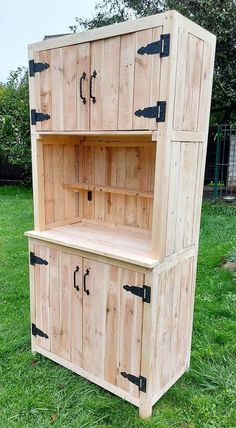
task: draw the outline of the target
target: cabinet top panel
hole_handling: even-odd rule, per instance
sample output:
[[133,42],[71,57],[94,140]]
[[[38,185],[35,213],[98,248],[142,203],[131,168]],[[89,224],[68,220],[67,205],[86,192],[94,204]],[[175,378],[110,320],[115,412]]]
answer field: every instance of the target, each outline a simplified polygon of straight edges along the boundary
[[184,20],[185,24],[192,27],[193,32],[200,36],[205,40],[213,41],[216,38],[212,34],[198,25],[184,17],[176,11],[168,11],[166,12],[153,15],[147,17],[106,26],[78,33],[73,33],[68,35],[57,37],[52,37],[42,41],[35,43],[29,45],[29,56],[31,57],[34,52],[78,44],[91,41],[117,36],[155,27],[165,25],[169,22],[179,21],[179,23]]

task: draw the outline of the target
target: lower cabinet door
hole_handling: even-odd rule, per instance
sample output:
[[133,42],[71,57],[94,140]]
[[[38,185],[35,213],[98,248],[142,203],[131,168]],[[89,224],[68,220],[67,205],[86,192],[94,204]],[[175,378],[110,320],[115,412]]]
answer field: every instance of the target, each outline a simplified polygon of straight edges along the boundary
[[139,388],[125,377],[124,373],[139,377],[140,372],[143,304],[142,298],[124,289],[124,285],[144,286],[144,274],[110,264],[85,258],[42,245],[35,244],[33,250],[35,255],[49,264],[36,264],[32,266],[34,279],[34,288],[35,312],[32,316],[35,320],[36,328],[43,333],[35,335],[35,344],[64,359],[73,363],[94,376],[126,391],[135,397],[139,397]]

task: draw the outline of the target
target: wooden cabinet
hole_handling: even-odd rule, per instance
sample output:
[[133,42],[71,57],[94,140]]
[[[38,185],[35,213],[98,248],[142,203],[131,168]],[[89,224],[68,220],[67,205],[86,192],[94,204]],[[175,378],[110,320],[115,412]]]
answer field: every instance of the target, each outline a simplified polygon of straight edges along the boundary
[[25,233],[29,237],[32,337],[32,349],[138,406],[141,418],[149,417],[156,402],[179,378],[189,368],[200,218],[216,37],[174,11],[166,13],[67,36],[51,38],[29,46],[29,70],[34,204],[34,230]]
[[[73,130],[124,130],[156,128],[155,118],[150,119],[140,116],[136,116],[135,112],[151,105],[156,105],[159,99],[160,65],[160,54],[151,55],[138,53],[140,49],[155,41],[161,41],[162,27],[155,28],[109,38],[44,51],[40,51],[33,56],[36,63],[48,64],[43,71],[35,75],[35,108],[37,112],[41,112],[51,116],[46,121],[36,122],[36,130],[68,131]],[[169,44],[167,40],[163,39],[163,43]]]

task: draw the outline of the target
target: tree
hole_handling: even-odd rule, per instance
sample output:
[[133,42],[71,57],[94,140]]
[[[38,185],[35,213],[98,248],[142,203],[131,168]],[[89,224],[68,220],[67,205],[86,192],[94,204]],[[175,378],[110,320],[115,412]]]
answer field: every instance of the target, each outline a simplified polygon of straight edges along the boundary
[[95,6],[94,18],[90,19],[76,18],[75,23],[69,28],[75,32],[81,29],[89,29],[124,21],[128,19],[141,17],[169,10],[174,9],[205,28],[216,35],[217,39],[212,104],[211,115],[211,122],[215,124],[220,123],[227,123],[236,124],[236,27],[235,23],[236,9],[236,0],[191,0],[187,2],[183,0],[103,0]]
[[22,68],[18,68],[17,70],[11,72],[6,84],[0,82],[0,152],[2,156],[7,156],[10,162],[21,167],[24,172],[22,179],[28,182],[31,180],[31,156],[30,135],[29,112],[28,74],[26,69]]

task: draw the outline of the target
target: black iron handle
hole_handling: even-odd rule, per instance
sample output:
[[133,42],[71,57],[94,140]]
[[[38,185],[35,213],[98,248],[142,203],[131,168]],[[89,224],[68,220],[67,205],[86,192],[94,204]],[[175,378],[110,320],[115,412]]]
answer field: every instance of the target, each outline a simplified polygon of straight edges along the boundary
[[86,104],[86,99],[83,95],[82,89],[83,79],[84,81],[86,77],[86,73],[84,71],[80,78],[80,97],[83,101],[84,104]]
[[76,275],[78,271],[79,273],[79,266],[77,266],[74,272],[74,287],[78,292],[79,290],[79,285],[76,285]]
[[94,69],[93,73],[90,78],[90,98],[91,98],[93,103],[95,104],[96,102],[96,97],[92,95],[92,81],[93,77],[95,79],[97,75],[96,69],[95,71]]
[[90,293],[90,292],[86,287],[86,276],[90,275],[89,274],[89,269],[87,269],[85,274],[84,275],[84,291],[88,296]]

